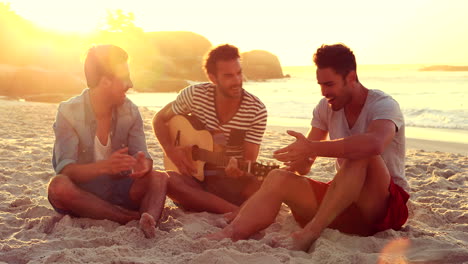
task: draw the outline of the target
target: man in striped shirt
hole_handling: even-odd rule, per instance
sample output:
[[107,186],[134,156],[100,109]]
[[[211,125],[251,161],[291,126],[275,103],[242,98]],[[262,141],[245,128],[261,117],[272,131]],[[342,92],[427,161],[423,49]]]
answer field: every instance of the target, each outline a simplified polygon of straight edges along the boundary
[[171,142],[167,122],[176,115],[191,115],[200,121],[208,131],[212,133],[216,143],[223,145],[227,156],[248,161],[256,161],[261,141],[266,127],[267,113],[265,106],[257,97],[244,90],[242,86],[243,78],[238,49],[231,45],[225,44],[212,49],[208,54],[205,63],[205,71],[211,82],[189,86],[181,91],[175,101],[171,102],[155,115],[153,122],[155,134],[169,159],[177,166],[179,173],[171,172],[168,187],[168,196],[187,210],[220,213],[227,213],[237,211],[239,206],[259,188],[261,182],[247,173],[235,166],[231,166],[225,169],[207,169],[211,164],[205,164],[205,181],[199,181],[192,176],[196,170],[192,162],[187,155],[187,146],[176,146]]

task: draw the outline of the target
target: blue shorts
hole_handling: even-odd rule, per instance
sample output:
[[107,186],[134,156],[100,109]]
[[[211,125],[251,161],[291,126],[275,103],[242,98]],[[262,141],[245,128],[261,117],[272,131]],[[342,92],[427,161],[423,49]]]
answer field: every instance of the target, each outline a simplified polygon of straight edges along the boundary
[[[129,192],[134,180],[128,177],[117,179],[115,179],[108,175],[102,175],[88,182],[82,183],[76,183],[77,187],[85,191],[89,192],[110,203],[134,211],[139,209],[139,205],[135,204],[130,198]],[[68,214],[76,217],[72,212],[58,208],[57,208],[51,203],[52,207],[59,213],[64,214]]]

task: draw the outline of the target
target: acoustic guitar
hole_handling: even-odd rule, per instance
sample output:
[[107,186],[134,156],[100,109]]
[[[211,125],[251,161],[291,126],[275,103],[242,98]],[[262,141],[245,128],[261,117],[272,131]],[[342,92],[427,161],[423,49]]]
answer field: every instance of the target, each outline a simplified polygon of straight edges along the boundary
[[[222,152],[214,151],[215,146],[212,135],[209,131],[202,129],[196,129],[193,121],[189,121],[189,117],[181,115],[177,115],[169,120],[168,125],[171,142],[176,146],[191,146],[190,158],[193,162],[194,166],[198,171],[192,176],[201,181],[204,181],[204,168],[206,162],[221,168],[225,168],[231,158],[227,156]],[[238,168],[256,177],[261,181],[271,170],[279,168],[279,165],[269,163],[265,165],[257,162],[249,162],[238,160]],[[164,160],[164,165],[166,170],[171,170],[179,172],[177,167],[165,153]]]

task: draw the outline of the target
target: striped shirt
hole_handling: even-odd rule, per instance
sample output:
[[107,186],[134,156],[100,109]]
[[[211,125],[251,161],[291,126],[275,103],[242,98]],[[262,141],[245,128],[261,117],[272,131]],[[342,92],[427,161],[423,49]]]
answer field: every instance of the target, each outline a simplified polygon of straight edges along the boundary
[[[227,123],[221,124],[218,119],[215,102],[215,92],[216,86],[211,83],[202,83],[187,87],[180,92],[172,106],[172,110],[177,114],[191,114],[204,124],[206,129],[215,135],[215,143],[220,144],[225,146],[226,155],[238,158],[243,158],[244,150],[244,141],[255,144],[260,144],[266,127],[267,119],[267,110],[263,103],[255,96],[244,90],[240,107],[233,117]],[[221,140],[216,139],[219,134],[223,135]]]

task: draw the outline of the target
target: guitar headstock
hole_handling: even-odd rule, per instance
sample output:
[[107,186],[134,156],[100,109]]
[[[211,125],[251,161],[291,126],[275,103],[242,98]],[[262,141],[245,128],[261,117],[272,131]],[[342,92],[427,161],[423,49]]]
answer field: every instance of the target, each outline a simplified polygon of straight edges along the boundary
[[279,165],[269,162],[266,164],[256,162],[251,165],[251,169],[250,173],[258,178],[262,178],[262,179],[271,171],[279,168]]

